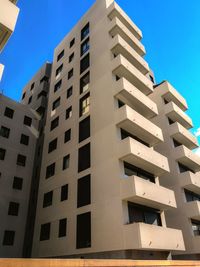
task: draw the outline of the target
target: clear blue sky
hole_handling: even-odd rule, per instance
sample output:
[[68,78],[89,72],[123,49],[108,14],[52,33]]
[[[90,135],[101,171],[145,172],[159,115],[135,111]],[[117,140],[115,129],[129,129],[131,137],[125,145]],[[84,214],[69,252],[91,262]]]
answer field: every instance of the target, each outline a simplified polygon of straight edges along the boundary
[[[118,3],[139,27],[143,32],[144,37],[143,42],[147,51],[146,59],[155,73],[156,79],[158,83],[165,79],[169,80],[174,86],[187,100],[189,107],[188,114],[193,118],[195,129],[200,128],[200,20],[200,0],[194,0],[189,1],[179,0],[117,0]],[[46,60],[51,61],[53,54],[53,50],[62,39],[96,0],[75,0],[71,1],[65,0],[37,0],[29,1],[19,0],[17,4],[20,9],[20,13],[15,32],[4,49],[0,56],[0,60],[5,66],[4,75],[0,87],[4,90],[4,94],[16,100],[20,99],[22,88]]]

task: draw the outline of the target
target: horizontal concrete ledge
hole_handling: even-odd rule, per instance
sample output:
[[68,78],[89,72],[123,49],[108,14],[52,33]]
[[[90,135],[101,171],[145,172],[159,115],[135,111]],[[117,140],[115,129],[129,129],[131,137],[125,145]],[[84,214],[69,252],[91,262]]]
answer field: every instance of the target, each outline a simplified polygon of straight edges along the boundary
[[167,266],[180,266],[184,267],[195,266],[200,266],[200,262],[198,261],[148,261],[150,260],[145,261],[141,260],[142,261],[124,260],[82,260],[76,259],[78,260],[69,259],[71,260],[61,259],[26,259],[0,259],[0,267],[88,267],[119,267],[117,266],[125,267],[132,266],[130,267],[135,267],[139,266],[143,267],[148,266],[148,267]]

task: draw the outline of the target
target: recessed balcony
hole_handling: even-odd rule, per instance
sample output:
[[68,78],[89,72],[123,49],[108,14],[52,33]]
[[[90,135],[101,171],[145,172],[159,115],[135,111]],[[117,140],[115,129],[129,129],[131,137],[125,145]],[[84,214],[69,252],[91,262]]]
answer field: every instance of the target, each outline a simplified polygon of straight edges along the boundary
[[121,128],[126,131],[135,136],[137,136],[142,140],[151,146],[155,146],[154,145],[163,141],[163,137],[161,129],[150,121],[128,106],[126,105],[116,111],[115,124],[120,128]]
[[140,168],[145,170],[150,173],[154,174],[155,176],[159,176],[165,173],[169,172],[169,167],[167,158],[155,151],[153,149],[146,146],[132,138],[129,137],[119,142],[119,159]]
[[178,122],[174,122],[176,123],[171,124],[169,128],[169,132],[170,136],[176,140],[180,143],[184,145],[188,148],[192,150],[198,147],[198,142],[195,136],[180,124]]
[[185,203],[185,209],[184,209],[187,216],[189,218],[196,220],[200,220],[200,201],[193,201]]
[[170,208],[176,208],[176,203],[175,196],[173,191],[148,181],[137,176],[130,176],[130,177],[122,179],[121,180],[121,194],[122,200],[133,202],[139,204],[161,210],[166,210]]
[[137,52],[140,56],[144,56],[146,53],[144,46],[142,44],[130,31],[118,18],[114,18],[110,23],[109,28],[109,32],[112,37],[116,37],[114,36],[119,35]]
[[180,123],[181,125],[187,129],[189,129],[193,127],[193,125],[192,121],[187,114],[182,111],[175,103],[171,102],[167,104],[166,104],[164,108],[165,108],[165,112],[166,116],[172,120],[172,121],[176,122],[176,121]]
[[124,231],[125,249],[134,249],[153,250],[164,251],[162,250],[171,251],[180,251],[185,250],[184,242],[183,240],[182,231],[176,229],[158,226],[156,225],[151,225],[143,223],[134,223],[132,224],[124,225]]
[[179,179],[181,187],[193,192],[197,194],[200,194],[200,173],[197,173],[195,174],[189,171],[187,172],[186,172],[179,174]]
[[146,95],[147,95],[153,92],[153,86],[150,80],[139,71],[125,58],[121,55],[118,55],[117,57],[112,60],[112,66],[113,74],[119,77],[120,78],[124,78],[134,85],[137,88]]

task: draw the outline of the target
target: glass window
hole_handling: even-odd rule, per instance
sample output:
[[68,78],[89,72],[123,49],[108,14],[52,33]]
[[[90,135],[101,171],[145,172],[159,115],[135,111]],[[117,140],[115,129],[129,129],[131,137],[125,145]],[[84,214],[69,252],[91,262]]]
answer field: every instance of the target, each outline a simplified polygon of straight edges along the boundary
[[50,131],[54,130],[57,126],[58,128],[59,122],[59,116],[57,117],[51,122]]
[[68,198],[68,184],[64,185],[61,187],[61,202],[67,200]]
[[191,220],[192,225],[192,229],[195,236],[200,236],[200,221],[195,220]]
[[56,150],[57,146],[57,138],[56,138],[50,142],[49,145],[48,149],[48,153],[50,153],[55,150]]
[[68,142],[69,140],[70,142],[71,136],[71,129],[70,129],[66,131],[65,134],[64,139],[64,143]]
[[0,160],[4,160],[5,159],[6,151],[5,149],[1,148],[0,149]]
[[73,69],[71,69],[68,73],[68,79],[70,79],[73,75]]
[[58,98],[53,102],[52,106],[52,110],[55,110],[58,106],[59,108],[60,102],[60,97]]
[[0,132],[0,136],[4,137],[5,138],[9,138],[10,133],[10,129],[6,127],[2,126],[1,127]]
[[91,196],[90,179],[90,175],[86,175],[88,176],[83,177],[79,179],[78,178],[77,195],[77,208],[87,205],[89,205],[91,202]]
[[29,116],[24,116],[24,125],[31,126],[32,122],[32,118],[28,117]]
[[3,244],[3,246],[13,246],[14,244],[15,235],[15,231],[6,230],[4,233]]
[[69,107],[66,111],[66,119],[68,119],[72,117],[72,107]]
[[4,116],[5,116],[12,119],[14,115],[14,110],[8,107],[6,107],[4,112]]
[[33,96],[29,97],[28,103],[29,105],[32,101],[32,97]]
[[90,64],[90,57],[89,52],[82,60],[81,58],[80,67],[80,74],[84,72],[85,70],[89,68]]
[[73,91],[73,87],[72,86],[68,89],[67,90],[67,97],[68,99],[71,95],[72,96]]
[[29,142],[29,136],[22,134],[21,135],[20,143],[28,146]]
[[148,180],[154,183],[155,183],[155,176],[152,174],[144,170],[133,165],[126,162],[124,162],[124,171],[125,175],[130,176],[137,176],[146,180]]
[[77,225],[76,234],[76,247],[77,249],[91,247],[91,214],[92,213],[89,212],[85,213],[77,215],[77,222],[76,227]]
[[58,237],[62,237],[66,236],[67,226],[67,219],[65,218],[60,220],[59,221],[59,232]]
[[26,156],[19,154],[18,153],[17,160],[16,164],[20,166],[25,166],[26,164]]
[[80,80],[80,94],[81,94],[89,89],[90,78],[90,74],[89,72],[85,74]]
[[83,55],[89,50],[90,46],[89,42],[89,38],[87,38],[81,45],[81,57]]
[[67,169],[68,167],[69,169],[70,159],[70,155],[68,155],[64,157],[63,160],[63,170]]
[[8,215],[17,216],[18,216],[19,210],[19,203],[15,202],[10,202],[9,204]]
[[22,190],[23,183],[23,179],[19,177],[14,177],[13,182],[13,189],[20,190]]
[[60,89],[62,85],[62,80],[61,80],[55,84],[54,88],[54,92],[58,91]]
[[50,164],[52,165],[47,166],[46,171],[46,179],[50,178],[50,177],[54,176],[55,172],[55,168],[56,164],[54,163]]
[[81,31],[81,40],[83,40],[88,34],[89,36],[89,23],[87,23]]
[[70,42],[70,49],[75,43],[75,38],[73,38]]
[[56,79],[60,78],[62,70],[63,70],[63,64],[62,64],[57,68],[56,73]]
[[74,59],[74,53],[72,53],[69,57],[69,63],[73,61],[72,60]]
[[57,63],[64,55],[64,50],[62,50],[57,57]]
[[49,223],[45,223],[47,224],[42,224],[41,226],[40,237],[40,241],[49,240],[50,238],[50,232],[51,224]]
[[84,115],[89,112],[90,104],[90,95],[89,93],[87,94],[83,97],[80,99],[80,109],[79,113],[80,117]]
[[51,192],[48,192],[44,194],[43,203],[43,208],[47,207],[52,205],[53,197],[53,191],[49,191]]
[[85,169],[90,168],[90,143],[87,144],[83,146],[84,147],[79,148],[78,153],[78,172],[84,171]]
[[90,116],[86,118],[79,123],[79,142],[81,142],[86,139],[90,137]]

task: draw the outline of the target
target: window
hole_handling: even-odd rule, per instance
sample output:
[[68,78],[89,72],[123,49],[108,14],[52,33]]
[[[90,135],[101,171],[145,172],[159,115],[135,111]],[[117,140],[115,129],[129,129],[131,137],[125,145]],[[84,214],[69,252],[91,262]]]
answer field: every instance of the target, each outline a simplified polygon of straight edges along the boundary
[[90,47],[89,42],[89,38],[87,38],[81,45],[81,57],[83,55],[88,51]]
[[155,225],[162,226],[160,214],[160,211],[155,209],[140,205],[130,202],[128,202],[128,203],[129,223],[133,223],[142,222],[147,224],[151,224]]
[[57,57],[57,63],[64,55],[64,50],[62,50]]
[[90,65],[90,57],[88,53],[81,61],[80,64],[80,74],[84,72]]
[[21,135],[20,143],[28,146],[29,142],[29,136],[22,134]]
[[57,138],[53,140],[49,143],[48,152],[49,153],[50,153],[56,149],[57,147]]
[[18,216],[19,208],[19,203],[14,202],[10,202],[9,204],[8,215],[17,216]]
[[91,247],[91,214],[92,213],[89,212],[85,213],[77,215],[77,221],[76,238],[76,249],[83,248]]
[[192,172],[194,172],[186,166],[178,162],[179,172],[182,173],[189,171]]
[[80,148],[79,147],[78,156],[78,172],[80,172],[88,168],[90,168],[90,143],[88,143],[88,144]]
[[77,208],[87,205],[89,205],[91,202],[90,179],[90,175],[88,175],[82,178],[78,179],[77,194]]
[[62,64],[57,68],[56,73],[56,78],[57,80],[60,76],[63,69],[63,64]]
[[89,71],[88,73],[85,74],[80,80],[80,94],[81,94],[89,89],[90,75]]
[[72,53],[69,57],[69,63],[73,61],[72,60],[74,59],[74,53]]
[[139,142],[148,147],[150,147],[149,144],[144,141],[137,136],[134,135],[122,129],[121,130],[121,138],[122,140],[128,137],[130,137],[134,139]]
[[49,240],[50,238],[50,232],[51,224],[49,223],[45,223],[47,224],[43,224],[41,225],[40,236],[40,241]]
[[44,77],[40,80],[40,84],[44,82],[48,82],[49,80],[50,79],[46,76],[42,76]]
[[68,155],[64,157],[63,160],[63,170],[67,169],[68,168],[69,168],[70,159],[70,155]]
[[169,125],[173,124],[174,122],[172,119],[168,118]]
[[70,49],[75,43],[75,38],[73,38],[70,42]]
[[64,139],[64,143],[68,142],[69,140],[70,142],[71,136],[71,129],[70,129],[66,131],[65,134]]
[[64,185],[61,187],[61,202],[67,200],[68,198],[68,184]]
[[0,132],[0,136],[4,137],[5,138],[9,138],[10,133],[10,129],[6,127],[2,126],[1,127]]
[[32,83],[30,90],[32,91],[35,85],[35,83]]
[[33,96],[29,97],[28,103],[29,105],[32,101],[32,97]]
[[62,80],[61,80],[55,84],[54,88],[54,92],[58,91],[60,89],[62,85]]
[[66,218],[64,219],[59,220],[59,232],[58,237],[62,237],[66,236],[67,224],[67,219]]
[[22,190],[23,183],[23,179],[19,177],[14,177],[13,182],[13,189],[20,190]]
[[195,220],[191,220],[193,233],[194,233],[194,236],[200,236],[200,221]]
[[32,122],[32,119],[30,117],[26,116],[24,116],[24,125],[31,126]]
[[43,90],[38,94],[37,99],[38,99],[43,96],[46,97],[47,96],[47,92]]
[[5,116],[12,119],[14,115],[14,110],[10,108],[6,107],[4,112],[4,116]]
[[137,176],[146,180],[150,180],[148,181],[155,183],[155,179],[154,175],[148,172],[133,165],[126,162],[124,162],[124,171],[125,175],[130,176]]
[[86,118],[79,123],[79,142],[80,142],[90,137],[90,116]]
[[181,146],[182,144],[173,138],[172,141],[173,139],[173,143],[175,148]]
[[24,92],[22,96],[22,100],[25,98],[26,94],[26,92]]
[[73,69],[71,69],[68,73],[68,81],[73,75]]
[[124,106],[125,105],[122,101],[118,100],[118,108],[120,108]]
[[13,246],[14,244],[15,235],[15,231],[6,230],[4,233],[3,244],[5,246]]
[[81,31],[81,40],[83,40],[89,33],[89,23],[87,23]]
[[186,200],[187,202],[196,201],[200,201],[200,195],[185,189],[184,189]]
[[5,158],[6,150],[2,148],[0,148],[0,160],[4,160]]
[[52,205],[53,193],[53,191],[49,191],[51,192],[48,192],[44,194],[43,203],[43,208],[47,207],[51,205]]
[[72,95],[73,91],[73,87],[71,86],[67,91],[67,98],[68,98]]
[[89,93],[87,94],[83,97],[80,99],[80,106],[79,115],[80,117],[84,115],[89,112],[90,102],[90,95]]
[[51,122],[50,131],[51,131],[57,127],[58,127],[59,123],[59,116],[57,117]]
[[60,106],[60,97],[58,98],[53,102],[52,106],[52,110],[54,110],[58,107]]
[[66,111],[66,119],[70,119],[68,118],[72,117],[72,107],[69,107]]
[[25,166],[26,164],[26,156],[19,154],[18,153],[17,160],[16,164],[20,166]]
[[46,179],[50,178],[50,177],[54,176],[55,172],[55,163],[52,164],[48,166],[47,165],[46,172]]

